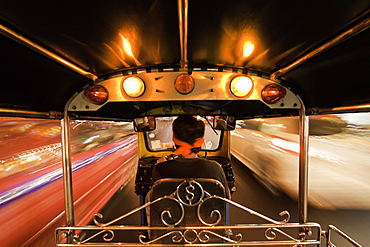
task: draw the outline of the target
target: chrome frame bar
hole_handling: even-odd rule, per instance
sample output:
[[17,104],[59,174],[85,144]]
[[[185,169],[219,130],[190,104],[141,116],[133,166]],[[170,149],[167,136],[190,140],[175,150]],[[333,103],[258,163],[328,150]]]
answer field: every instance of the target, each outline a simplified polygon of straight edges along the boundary
[[331,235],[332,231],[336,232],[337,233],[344,238],[350,243],[354,246],[358,247],[362,247],[362,246],[346,234],[336,227],[332,225],[328,225],[327,236],[327,245],[328,247],[335,246],[331,241]]
[[[299,161],[299,186],[298,203],[299,223],[306,223],[307,219],[308,211],[307,212],[308,204],[308,164],[309,130],[309,119],[307,115],[306,117],[306,112],[304,104],[302,100],[298,97],[301,103],[301,108],[299,114],[299,124],[300,122],[299,129],[300,146]],[[302,229],[301,236],[303,239],[305,236],[305,231],[306,230]]]
[[43,118],[54,119],[58,119],[62,118],[62,114],[63,113],[54,111],[46,112],[40,112],[27,110],[11,109],[4,108],[0,108],[0,115],[4,116],[19,117],[24,117]]
[[[75,94],[67,103],[64,112],[64,117],[61,122],[62,140],[62,159],[63,177],[64,197],[65,201],[65,205],[66,225],[70,227],[75,226],[74,205],[73,191],[72,172],[72,166],[70,146],[70,118],[67,110],[71,101],[72,101],[77,94]],[[67,234],[67,243],[72,243],[74,234],[73,230]]]
[[313,113],[320,114],[331,113],[335,112],[340,113],[351,112],[358,111],[356,112],[363,111],[370,111],[370,104],[362,104],[362,105],[344,106],[340,107],[328,108],[314,108],[310,109]]
[[[277,78],[287,73],[305,62],[314,57],[322,53],[350,38],[356,35],[370,27],[370,19],[368,16],[367,18],[359,23],[350,28],[337,36],[320,46],[285,67],[271,74],[270,79],[273,80],[277,80]],[[362,15],[362,17],[367,15],[370,13],[370,9],[367,12]]]
[[181,56],[180,67],[181,71],[187,71],[188,66],[187,53],[187,48],[188,28],[188,0],[178,0],[178,15],[179,23],[180,43]]
[[51,59],[72,70],[76,72],[93,81],[97,80],[98,78],[97,76],[87,71],[86,71],[72,63],[61,57],[50,51],[30,40],[10,29],[0,24],[0,33],[10,38],[27,47],[32,49],[37,52]]
[[[82,227],[60,227],[56,229],[56,237],[57,239],[65,232],[74,230],[79,232],[84,231],[92,231],[99,232],[93,237],[105,235],[104,241],[98,242],[91,242],[93,241],[70,243],[72,244],[56,242],[56,246],[62,247],[68,247],[97,246],[101,247],[114,246],[150,246],[154,247],[167,246],[171,247],[182,246],[202,247],[209,246],[260,246],[315,246],[320,247],[321,243],[319,233],[317,237],[310,240],[301,241],[296,239],[284,240],[275,240],[271,239],[261,240],[252,240],[238,241],[238,239],[228,239],[233,240],[217,243],[206,242],[186,243],[156,243],[136,242],[114,241],[115,232],[131,232],[131,234],[137,234],[137,232],[141,232],[149,230],[155,230],[185,232],[205,232],[209,233],[218,230],[230,230],[234,231],[243,230],[261,230],[276,231],[276,233],[280,233],[284,230],[295,229],[301,227],[315,229],[315,233],[321,230],[320,224],[314,223],[299,224],[293,223],[288,223],[278,226],[271,224],[248,224],[232,226],[218,226],[178,227],[174,228],[168,227],[156,227],[140,226],[118,225],[107,227],[88,226]],[[235,238],[241,238],[240,234],[233,236]]]

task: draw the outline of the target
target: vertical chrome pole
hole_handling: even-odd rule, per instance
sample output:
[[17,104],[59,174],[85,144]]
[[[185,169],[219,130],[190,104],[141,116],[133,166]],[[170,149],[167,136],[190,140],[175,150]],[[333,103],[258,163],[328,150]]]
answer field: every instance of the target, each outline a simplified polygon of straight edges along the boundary
[[[306,113],[304,105],[301,99],[301,107],[299,117],[300,126],[299,130],[300,138],[300,144],[299,167],[299,199],[298,203],[299,217],[299,223],[306,223],[307,219],[308,197],[308,164],[309,130],[309,119]],[[305,236],[305,231],[300,232],[301,237],[304,238]]]
[[[67,105],[64,111],[64,116],[61,122],[62,128],[62,154],[63,176],[64,194],[65,202],[65,206],[66,224],[69,228],[75,225],[74,206],[72,176],[72,167],[70,147],[70,118],[68,114],[68,108],[70,100]],[[74,231],[69,231],[67,237],[67,243],[72,243],[73,239]]]
[[180,63],[180,67],[181,71],[187,71],[188,66],[187,53],[187,48],[188,28],[188,0],[178,0],[178,14],[179,24],[180,42],[181,58]]

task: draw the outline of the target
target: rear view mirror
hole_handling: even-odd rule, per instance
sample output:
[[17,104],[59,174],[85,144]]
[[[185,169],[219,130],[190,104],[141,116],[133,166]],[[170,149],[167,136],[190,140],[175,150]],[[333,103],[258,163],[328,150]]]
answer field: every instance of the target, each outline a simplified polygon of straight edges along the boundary
[[142,132],[155,130],[156,128],[156,124],[155,117],[153,116],[147,116],[145,117],[135,118],[133,122],[134,126],[134,130],[137,132]]
[[233,116],[215,116],[214,119],[214,125],[213,123],[214,129],[220,130],[224,130],[228,131],[233,130],[235,129],[236,121],[235,117]]

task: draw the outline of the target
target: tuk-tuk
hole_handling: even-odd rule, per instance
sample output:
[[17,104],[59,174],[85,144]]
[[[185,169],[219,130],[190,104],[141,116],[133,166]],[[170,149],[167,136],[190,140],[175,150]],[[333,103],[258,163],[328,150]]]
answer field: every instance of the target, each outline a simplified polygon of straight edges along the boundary
[[[85,1],[56,3],[17,0],[0,3],[1,84],[0,116],[56,119],[61,120],[63,160],[63,176],[66,223],[55,230],[55,246],[176,246],[323,246],[334,246],[330,238],[334,231],[354,246],[362,246],[335,226],[322,227],[319,223],[307,222],[308,206],[308,116],[331,113],[369,111],[369,47],[370,5],[368,1],[267,1],[118,1]],[[236,120],[285,116],[298,116],[300,137],[299,170],[298,222],[290,222],[290,213],[283,208],[279,216],[261,214],[258,209],[239,204],[226,196],[226,190],[237,191],[231,162],[230,133],[235,127]],[[137,169],[135,179],[135,192],[140,199],[140,205],[111,221],[105,221],[104,216],[97,212],[89,225],[75,225],[74,200],[70,137],[70,124],[72,120],[132,122],[137,135]],[[228,182],[227,188],[215,180],[201,178],[165,179],[152,183],[151,172],[158,162],[176,158],[173,154],[175,147],[171,139],[171,128],[174,118],[184,114],[198,116],[206,125],[205,141],[201,148],[200,157],[217,161],[222,167]],[[228,223],[228,212],[233,206],[260,219],[265,223],[248,222],[234,225]],[[116,223],[133,214],[140,214],[141,225],[124,225]],[[136,242],[115,238],[122,231],[137,235]]]

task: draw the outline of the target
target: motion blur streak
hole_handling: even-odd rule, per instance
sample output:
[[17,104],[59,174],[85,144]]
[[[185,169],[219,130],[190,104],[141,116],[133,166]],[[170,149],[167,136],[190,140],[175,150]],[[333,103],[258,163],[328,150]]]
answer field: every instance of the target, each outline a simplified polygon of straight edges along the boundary
[[[82,166],[83,162],[79,162],[81,167],[73,172],[73,179],[74,195],[76,200],[75,209],[76,224],[85,225],[92,218],[93,214],[99,211],[107,202],[110,198],[135,172],[136,165],[135,161],[137,150],[136,134],[126,138],[100,146],[78,154],[74,158],[80,161],[86,157],[91,161],[90,165]],[[65,216],[61,215],[64,209],[63,186],[63,182],[61,178],[46,184],[35,190],[5,204],[0,207],[0,215],[2,219],[0,226],[3,232],[0,236],[0,241],[3,246],[21,246],[27,242],[27,246],[53,246],[54,240],[54,230],[56,226],[65,224]],[[119,149],[115,152],[110,151],[125,143],[123,148]],[[101,155],[111,153],[98,159],[93,154]]]
[[[55,246],[54,229],[58,226],[65,224],[62,172],[61,167],[60,120],[45,120],[14,118],[0,118],[0,212],[2,233],[0,237],[1,246]],[[71,133],[73,170],[73,182],[75,202],[75,212],[76,224],[85,225],[91,220],[92,216],[102,208],[119,188],[125,185],[135,173],[137,152],[137,138],[130,123],[122,123],[99,121],[75,121],[71,123],[72,129]]]
[[[310,116],[309,136],[310,145],[309,150],[309,204],[317,208],[332,209],[370,210],[370,184],[367,175],[370,169],[368,161],[369,157],[370,129],[370,114],[358,113],[349,114]],[[298,193],[298,154],[299,150],[298,125],[298,119],[294,117],[270,118],[239,121],[236,130],[232,132],[231,141],[231,148],[232,154],[254,172],[256,177],[273,192],[283,191],[292,198],[296,200]]]
[[[61,167],[53,171],[39,177],[37,177],[30,181],[28,181],[10,190],[0,193],[0,206],[1,206],[9,202],[35,190],[41,187],[62,177],[63,176]],[[101,152],[94,154],[91,156],[77,161],[73,163],[72,171],[75,171],[91,164],[94,162],[97,162],[107,156],[133,143],[136,139],[131,138],[126,142],[122,143],[119,145],[109,150],[105,150]]]

